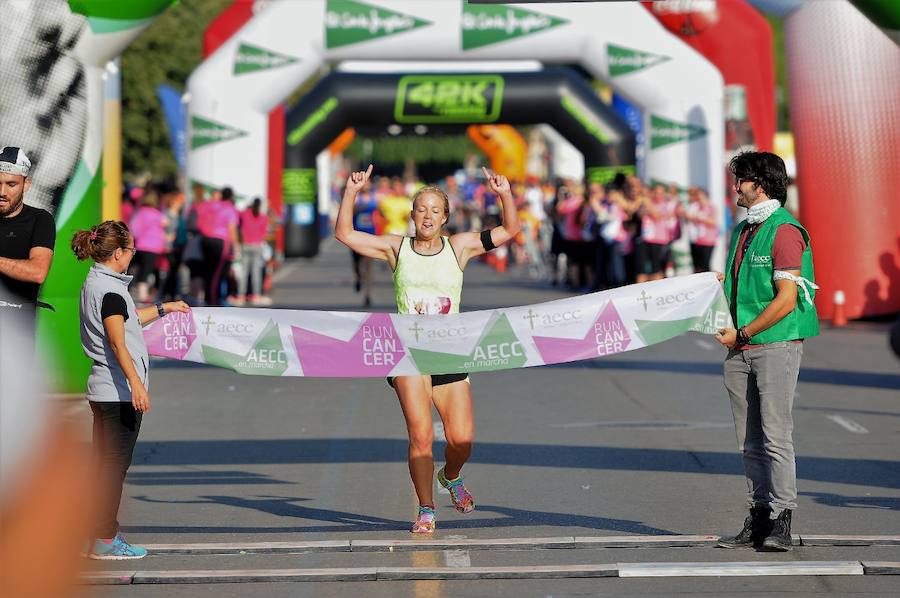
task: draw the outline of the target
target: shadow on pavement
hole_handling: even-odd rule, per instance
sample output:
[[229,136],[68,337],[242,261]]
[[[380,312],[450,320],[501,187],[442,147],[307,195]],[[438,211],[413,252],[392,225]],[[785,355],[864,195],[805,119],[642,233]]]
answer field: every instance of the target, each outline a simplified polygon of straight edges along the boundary
[[127,484],[139,486],[207,485],[243,485],[290,484],[291,482],[277,480],[263,474],[241,471],[170,471],[142,472],[128,472],[126,480]]
[[[722,376],[722,361],[708,362],[688,362],[609,359],[608,360],[596,359],[594,360],[573,362],[542,367],[587,369],[646,371]],[[900,389],[900,374],[875,373],[841,370],[801,367],[799,378],[801,383],[825,384],[890,389]]]
[[[630,371],[657,372],[696,375],[722,376],[722,361],[702,362],[631,360],[612,358],[580,361],[539,367],[548,368],[615,370]],[[900,390],[900,374],[877,373],[802,367],[798,378],[801,383],[809,383]],[[153,370],[192,368],[212,368],[212,366],[195,363],[153,358]]]
[[[124,531],[131,533],[314,533],[340,532],[407,531],[412,522],[389,519],[348,512],[310,507],[298,504],[311,499],[292,497],[264,496],[253,499],[231,496],[200,496],[198,500],[159,500],[138,496],[135,500],[151,503],[181,505],[186,504],[219,505],[254,510],[277,516],[332,523],[328,525],[262,527],[210,526],[147,526],[141,525],[123,526]],[[636,521],[560,513],[526,510],[479,504],[475,512],[476,517],[442,519],[442,507],[438,507],[439,529],[444,530],[553,526],[569,528],[576,527],[595,530],[607,530],[631,534],[654,535],[666,535],[674,532],[648,526]],[[496,513],[499,517],[477,517],[481,513]]]
[[[338,438],[331,439],[178,440],[145,442],[138,444],[135,463],[160,466],[334,463],[406,463],[407,440],[379,438]],[[722,475],[744,475],[738,452],[689,451],[669,449],[498,443],[478,443],[470,463],[530,467],[574,468],[594,470],[651,471]],[[797,456],[797,479],[900,489],[900,461],[823,457]],[[434,454],[443,454],[444,443],[435,443]]]
[[811,497],[815,503],[835,507],[861,508],[900,511],[900,497],[847,496],[829,493],[813,492],[800,492],[799,495]]

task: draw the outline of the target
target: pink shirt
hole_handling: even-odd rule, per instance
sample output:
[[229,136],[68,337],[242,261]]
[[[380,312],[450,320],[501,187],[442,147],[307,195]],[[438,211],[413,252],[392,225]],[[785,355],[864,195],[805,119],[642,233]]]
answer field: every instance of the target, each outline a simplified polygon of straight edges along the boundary
[[671,243],[681,237],[681,227],[678,215],[678,208],[680,205],[680,200],[676,197],[671,197],[664,203],[667,216],[667,224],[669,237],[668,242]]
[[200,229],[202,234],[207,237],[221,239],[228,241],[232,239],[229,230],[231,226],[237,226],[239,221],[239,214],[234,206],[230,201],[220,201],[206,202],[206,207],[199,213]]
[[240,213],[240,230],[243,244],[259,244],[265,241],[268,229],[268,219],[267,215],[261,212],[255,216],[250,208]]
[[[687,229],[690,242],[696,245],[709,246],[714,246],[717,242],[719,235],[718,226],[697,222],[688,221]],[[691,202],[687,208],[687,215],[691,217],[701,217],[705,219],[712,219],[714,222],[716,218],[716,210],[714,205],[708,202],[703,206],[698,202]]]
[[134,237],[136,249],[140,251],[159,254],[164,252],[166,247],[165,230],[166,219],[161,210],[148,206],[142,206],[134,213],[129,224],[130,231]]
[[663,201],[658,202],[654,201],[653,207],[657,213],[656,217],[651,216],[647,210],[642,217],[642,223],[641,234],[643,239],[646,243],[659,244],[668,244],[671,240],[671,233],[669,211],[667,202]]
[[557,213],[565,217],[564,237],[568,240],[573,241],[581,241],[581,227],[578,221],[580,213],[583,207],[587,206],[582,197],[578,195],[572,195],[567,199],[557,204]]

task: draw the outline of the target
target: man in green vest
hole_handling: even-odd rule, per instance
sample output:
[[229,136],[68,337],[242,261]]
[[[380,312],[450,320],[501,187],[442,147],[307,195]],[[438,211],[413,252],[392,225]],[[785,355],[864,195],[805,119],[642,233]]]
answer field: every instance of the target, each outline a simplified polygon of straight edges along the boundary
[[818,319],[813,301],[816,288],[809,234],[785,208],[787,178],[784,163],[780,157],[768,152],[745,152],[732,159],[730,168],[735,177],[738,206],[748,209],[747,219],[737,224],[733,232],[724,283],[735,328],[719,329],[716,339],[729,350],[724,365],[724,383],[730,396],[739,447],[742,451],[745,474],[748,482],[750,514],[737,536],[722,537],[717,545],[727,548],[750,547],[772,551],[792,550],[791,519],[797,498],[792,409],[804,339],[818,335]]

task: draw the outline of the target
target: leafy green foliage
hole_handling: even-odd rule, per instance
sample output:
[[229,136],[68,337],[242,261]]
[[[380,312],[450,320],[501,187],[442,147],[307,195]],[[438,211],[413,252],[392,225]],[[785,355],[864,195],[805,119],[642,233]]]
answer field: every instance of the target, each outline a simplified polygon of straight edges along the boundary
[[122,164],[124,177],[131,178],[150,172],[155,178],[177,176],[177,168],[171,148],[168,130],[156,92],[158,84],[167,84],[183,91],[190,73],[202,62],[202,47],[203,35],[210,22],[231,4],[231,0],[181,0],[166,11],[137,38],[121,56],[122,82]]

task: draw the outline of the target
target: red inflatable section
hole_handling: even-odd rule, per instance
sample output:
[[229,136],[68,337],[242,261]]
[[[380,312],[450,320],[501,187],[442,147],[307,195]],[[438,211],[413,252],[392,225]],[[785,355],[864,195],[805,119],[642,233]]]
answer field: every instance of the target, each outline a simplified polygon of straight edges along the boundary
[[[283,107],[278,107],[269,114],[268,170],[267,194],[270,209],[280,217],[282,213],[282,189],[281,185],[284,156],[284,141],[285,113]],[[203,58],[208,57],[227,41],[246,23],[254,16],[254,5],[258,0],[237,0],[213,20],[204,35],[203,48]],[[280,228],[278,232],[277,246],[280,251],[283,247]]]
[[791,119],[796,141],[800,220],[811,234],[819,290],[815,302],[821,318],[835,319],[837,292],[844,294],[843,316],[849,319],[896,315],[900,309],[900,169],[897,164],[900,151],[900,51],[896,44],[848,2],[810,2],[786,19],[785,36],[791,99]]
[[772,32],[767,20],[744,0],[658,0],[641,2],[664,26],[705,57],[720,70],[726,85],[742,85],[745,89],[747,111],[756,147],[763,151],[772,151],[776,123],[775,104],[775,85]]

